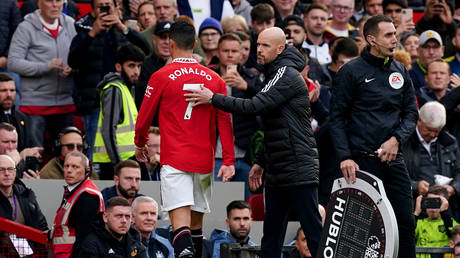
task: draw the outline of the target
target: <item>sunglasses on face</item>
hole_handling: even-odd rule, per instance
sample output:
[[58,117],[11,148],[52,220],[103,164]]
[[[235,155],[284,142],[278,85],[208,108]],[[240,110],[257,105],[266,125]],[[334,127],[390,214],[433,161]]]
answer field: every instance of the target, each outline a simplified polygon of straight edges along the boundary
[[63,144],[61,145],[65,147],[69,150],[72,151],[76,148],[79,151],[83,151],[83,144]]

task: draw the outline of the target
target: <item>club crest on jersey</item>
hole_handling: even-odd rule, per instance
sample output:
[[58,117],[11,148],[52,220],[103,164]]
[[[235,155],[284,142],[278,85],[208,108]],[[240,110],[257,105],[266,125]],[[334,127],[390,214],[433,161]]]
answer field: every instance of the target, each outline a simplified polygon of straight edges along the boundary
[[153,90],[153,87],[152,87],[148,85],[147,86],[145,93],[145,97],[146,97],[150,98],[151,96],[151,92],[149,91]]
[[389,77],[389,83],[392,88],[396,89],[400,89],[404,84],[404,79],[402,75],[398,72],[393,72]]

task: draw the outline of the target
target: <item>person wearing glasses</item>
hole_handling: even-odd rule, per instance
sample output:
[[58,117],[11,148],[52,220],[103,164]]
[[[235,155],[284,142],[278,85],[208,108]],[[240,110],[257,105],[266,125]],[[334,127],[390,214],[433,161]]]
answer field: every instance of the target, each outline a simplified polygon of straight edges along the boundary
[[2,217],[16,222],[25,225],[44,231],[48,229],[47,221],[41,210],[34,193],[32,189],[27,188],[22,181],[16,178],[16,170],[14,161],[9,155],[0,155],[0,217]]
[[[85,135],[76,127],[66,127],[61,131],[57,140],[54,147],[55,157],[50,160],[40,171],[40,179],[64,179],[63,164],[64,166],[64,159],[67,153],[74,151],[81,152],[86,152],[87,146],[85,139]],[[91,179],[95,180],[99,179],[97,173],[91,173]]]
[[217,64],[217,60],[212,60],[215,59],[218,47],[218,43],[220,38],[223,33],[223,30],[220,23],[215,18],[209,17],[202,22],[200,26],[198,35],[201,42],[202,49],[204,50],[206,62],[207,65],[213,64]]
[[324,37],[327,42],[333,38],[341,36],[344,37],[348,37],[352,38],[358,36],[358,32],[355,27],[350,24],[349,21],[353,14],[354,10],[354,0],[336,0],[331,4],[332,19],[329,23],[324,34]]

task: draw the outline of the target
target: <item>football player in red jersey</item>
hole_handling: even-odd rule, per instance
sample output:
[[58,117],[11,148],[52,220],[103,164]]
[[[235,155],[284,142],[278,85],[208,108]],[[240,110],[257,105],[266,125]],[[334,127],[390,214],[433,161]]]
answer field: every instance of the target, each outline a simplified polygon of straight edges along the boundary
[[199,88],[205,86],[215,93],[227,94],[226,86],[224,81],[214,72],[198,63],[192,57],[193,49],[196,44],[194,26],[185,22],[176,22],[171,26],[169,47],[173,61],[152,75],[146,89],[144,99],[140,109],[136,124],[135,143],[137,147],[136,158],[145,163],[147,150],[145,146],[148,139],[148,130],[154,116],[158,114],[159,124],[161,135],[161,192],[163,208],[169,212],[174,233],[172,242],[174,247],[175,257],[201,257],[203,215],[210,212],[209,204],[213,178],[214,157],[216,145],[216,123],[223,148],[223,163],[218,174],[226,183],[234,174],[234,162],[233,135],[230,114],[217,109],[210,105],[202,105],[194,108],[191,103],[185,101],[183,95],[187,90]]

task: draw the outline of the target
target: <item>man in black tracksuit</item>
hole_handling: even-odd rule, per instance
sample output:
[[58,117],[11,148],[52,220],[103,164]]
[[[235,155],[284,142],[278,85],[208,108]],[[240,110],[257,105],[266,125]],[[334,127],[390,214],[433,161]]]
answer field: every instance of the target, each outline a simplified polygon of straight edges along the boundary
[[321,222],[318,210],[318,192],[317,194],[319,163],[315,140],[310,123],[311,111],[306,84],[299,72],[305,67],[305,59],[295,47],[285,45],[285,34],[280,28],[274,27],[262,31],[258,38],[258,63],[264,65],[265,80],[263,89],[253,97],[249,99],[237,98],[213,93],[205,88],[186,95],[188,101],[196,101],[195,105],[204,104],[211,102],[213,106],[228,112],[257,115],[261,115],[264,131],[264,139],[261,149],[256,158],[256,163],[251,169],[249,177],[249,183],[252,188],[258,188],[261,184],[262,173],[265,172],[265,216],[260,257],[280,257],[289,214],[294,210],[299,217],[302,228],[307,236],[308,246],[314,258],[315,257],[321,233]]
[[355,183],[355,171],[359,169],[369,172],[381,179],[385,187],[386,193],[394,209],[399,229],[399,257],[415,257],[415,247],[414,234],[415,224],[412,212],[412,202],[411,185],[406,167],[401,153],[398,148],[400,143],[407,139],[414,131],[418,115],[413,86],[408,72],[402,64],[392,59],[393,53],[397,42],[395,29],[391,19],[382,15],[377,15],[368,20],[364,27],[364,36],[370,46],[364,50],[360,57],[344,65],[339,71],[334,81],[331,106],[331,136],[340,160],[340,167],[347,182]]

